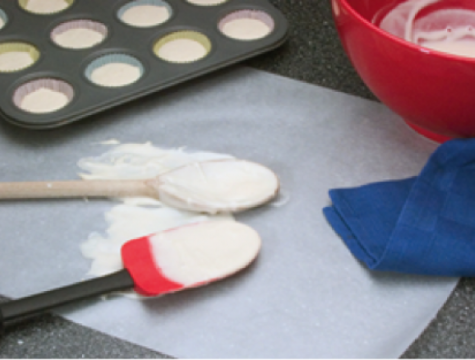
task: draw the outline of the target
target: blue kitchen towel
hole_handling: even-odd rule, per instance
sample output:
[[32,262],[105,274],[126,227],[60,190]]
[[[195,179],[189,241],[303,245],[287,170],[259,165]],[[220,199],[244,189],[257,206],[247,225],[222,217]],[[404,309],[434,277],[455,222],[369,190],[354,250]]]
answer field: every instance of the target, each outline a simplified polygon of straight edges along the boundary
[[459,139],[449,141],[439,146],[423,169],[419,176],[402,180],[381,182],[350,189],[336,189],[329,191],[333,205],[324,209],[324,214],[333,228],[342,238],[355,257],[362,261],[372,270],[391,271],[405,273],[444,276],[475,276],[475,139]]

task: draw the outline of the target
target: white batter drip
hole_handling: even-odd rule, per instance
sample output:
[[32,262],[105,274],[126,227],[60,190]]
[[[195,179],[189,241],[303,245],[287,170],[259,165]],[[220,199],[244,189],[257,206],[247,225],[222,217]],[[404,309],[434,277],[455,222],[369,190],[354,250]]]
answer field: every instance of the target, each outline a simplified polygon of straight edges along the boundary
[[119,87],[129,85],[139,80],[142,74],[140,69],[136,66],[130,64],[124,63],[110,63],[102,66],[94,70],[91,75],[90,80],[95,84],[107,87]]
[[[210,220],[232,220],[233,216],[228,214],[211,216],[189,212],[168,207],[156,200],[136,198],[123,200],[104,215],[108,226],[105,235],[94,233],[90,235],[88,240],[81,246],[81,251],[85,257],[92,260],[92,264],[88,274],[95,276],[102,276],[121,269],[122,265],[120,253],[121,246],[129,240],[183,225]],[[80,159],[78,165],[85,173],[81,174],[82,179],[149,179],[185,165],[199,161],[230,159],[230,155],[201,152],[187,153],[181,149],[171,150],[160,149],[149,143],[144,144],[127,144],[116,146],[109,151],[97,157]]]
[[[88,180],[101,179],[150,179],[166,173],[173,169],[180,168],[186,165],[201,161],[233,159],[230,155],[207,152],[185,152],[184,149],[164,149],[156,147],[152,143],[148,142],[143,144],[124,144],[116,146],[99,156],[80,159],[77,166],[85,172],[80,174],[81,178]],[[117,145],[117,139],[112,139],[112,145]]]
[[166,43],[160,47],[156,53],[158,57],[167,61],[180,63],[197,61],[207,55],[207,50],[202,44],[197,41],[190,39],[182,38],[184,39],[178,39],[172,40]]
[[380,27],[394,35],[427,48],[455,55],[475,58],[475,11],[466,9],[439,9],[433,11],[421,18],[416,17],[425,7],[439,2],[442,0],[409,0],[392,9],[380,23]]
[[53,13],[61,11],[71,6],[64,0],[29,0],[26,5],[25,9],[34,13],[43,14]]
[[0,54],[0,72],[8,72],[17,71],[28,67],[34,64],[34,60],[31,55],[27,52],[21,51],[13,51]]
[[81,245],[81,251],[84,257],[92,260],[91,266],[88,275],[97,276],[102,276],[119,270],[123,267],[120,252],[122,245],[131,240],[140,237],[185,225],[210,220],[232,220],[232,216],[226,215],[213,217],[181,211],[176,209],[162,206],[159,203],[150,201],[149,205],[142,201],[128,203],[116,205],[109,211],[105,215],[108,226],[105,236],[98,233],[92,233],[86,242]]
[[222,278],[233,274],[247,266],[257,255],[261,246],[260,238],[256,231],[249,227],[233,221],[213,221],[207,223],[188,226],[182,228],[178,231],[171,231],[158,234],[150,238],[153,253],[156,264],[167,278],[175,282],[188,286]]
[[28,94],[21,100],[20,108],[28,112],[40,114],[41,113],[48,113],[56,111],[66,106],[70,101],[67,96],[63,93],[49,89],[45,88],[41,88]]
[[[191,210],[204,211],[211,213],[228,208],[232,211],[237,211],[259,203],[263,203],[269,200],[277,193],[279,186],[279,180],[272,171],[258,164],[246,161],[208,161],[194,164],[160,176],[157,188],[160,198],[166,203]],[[185,203],[180,199],[186,199]]]
[[124,22],[132,26],[139,27],[150,27],[158,25],[163,23],[169,19],[170,15],[169,11],[166,7],[162,6],[150,5],[138,5],[128,9],[122,14],[121,19]]
[[254,40],[258,39],[263,38],[270,34],[271,30],[267,24],[262,21],[258,19],[244,18],[235,19],[225,23],[221,29],[222,32],[227,36],[234,39],[243,40]]
[[66,48],[75,49],[83,49],[92,47],[100,43],[104,40],[105,36],[99,32],[91,29],[81,28],[73,28],[65,31],[55,36],[53,40],[59,45]]

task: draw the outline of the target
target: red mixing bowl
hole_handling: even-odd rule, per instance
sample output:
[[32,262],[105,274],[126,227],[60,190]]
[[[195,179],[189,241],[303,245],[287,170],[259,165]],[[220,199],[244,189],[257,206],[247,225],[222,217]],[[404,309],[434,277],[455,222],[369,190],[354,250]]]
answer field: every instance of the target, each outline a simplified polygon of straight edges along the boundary
[[[333,16],[343,46],[357,72],[368,87],[382,102],[399,115],[413,128],[420,133],[434,140],[441,142],[450,138],[475,137],[475,59],[465,58],[427,49],[405,41],[380,29],[372,23],[372,19],[382,12],[405,1],[403,0],[332,0]],[[444,6],[458,7],[475,10],[475,0],[443,0]]]

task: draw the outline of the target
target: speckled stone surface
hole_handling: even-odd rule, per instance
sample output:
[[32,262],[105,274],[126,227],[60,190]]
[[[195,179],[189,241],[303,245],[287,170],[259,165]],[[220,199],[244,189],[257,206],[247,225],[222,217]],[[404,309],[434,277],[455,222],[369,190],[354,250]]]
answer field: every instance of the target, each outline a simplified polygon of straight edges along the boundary
[[7,358],[115,358],[138,358],[142,359],[149,358],[170,358],[165,355],[154,352],[78,325],[56,316],[46,315],[28,323],[19,324],[8,329],[7,333],[3,334],[0,341],[0,358]]
[[[247,62],[246,65],[280,75],[370,99],[376,100],[352,68],[341,48],[332,21],[329,0],[271,0],[271,2],[285,14],[291,25],[291,33],[288,43],[279,49]],[[161,358],[166,356],[110,337],[69,322],[55,316],[45,315],[36,321],[14,327],[0,337],[0,357],[5,358]],[[442,310],[422,335],[404,354],[403,358],[475,358],[475,353],[475,303],[474,298],[475,282],[470,279],[463,279]]]

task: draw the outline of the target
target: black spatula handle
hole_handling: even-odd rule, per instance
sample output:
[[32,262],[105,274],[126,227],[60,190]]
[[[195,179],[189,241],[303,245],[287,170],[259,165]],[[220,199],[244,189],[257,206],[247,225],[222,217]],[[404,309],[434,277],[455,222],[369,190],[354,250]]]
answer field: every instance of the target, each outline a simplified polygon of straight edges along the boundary
[[32,318],[44,313],[57,307],[92,297],[102,295],[116,291],[131,290],[134,286],[134,282],[128,271],[125,269],[107,276],[101,277],[45,292],[20,299],[11,301],[0,305],[0,317],[2,329],[10,323],[19,320],[24,320]]

